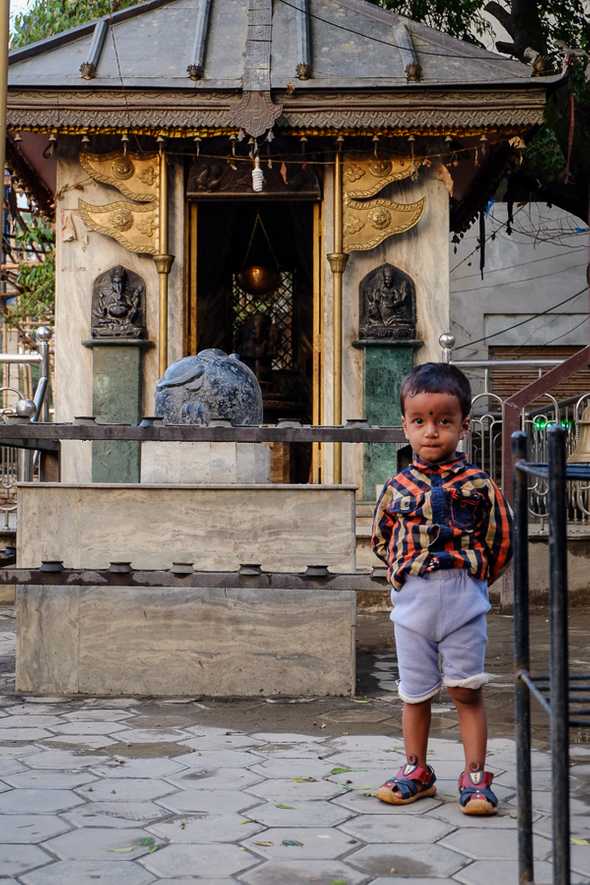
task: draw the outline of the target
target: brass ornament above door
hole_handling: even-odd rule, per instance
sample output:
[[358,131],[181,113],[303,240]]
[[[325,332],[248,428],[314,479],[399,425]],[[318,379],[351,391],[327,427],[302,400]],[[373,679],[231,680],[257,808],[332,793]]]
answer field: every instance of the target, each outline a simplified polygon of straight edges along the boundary
[[80,163],[83,169],[95,180],[109,185],[117,189],[125,196],[132,200],[139,202],[156,202],[158,198],[159,180],[159,159],[157,153],[141,154],[127,153],[119,150],[104,154],[97,154],[85,152],[80,154]]
[[388,184],[413,177],[420,162],[411,157],[399,157],[383,159],[375,157],[351,157],[345,158],[343,176],[344,199],[343,204],[343,252],[366,251],[379,245],[391,236],[406,232],[418,224],[424,213],[425,197],[411,203],[406,203],[385,199],[366,199],[381,192]]

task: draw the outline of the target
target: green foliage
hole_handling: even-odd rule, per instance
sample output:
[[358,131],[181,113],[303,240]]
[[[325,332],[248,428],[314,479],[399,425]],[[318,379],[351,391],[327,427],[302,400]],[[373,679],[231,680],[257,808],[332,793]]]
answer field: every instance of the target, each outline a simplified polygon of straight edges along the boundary
[[457,38],[475,42],[477,37],[481,37],[485,34],[492,35],[492,28],[490,22],[481,14],[486,2],[479,0],[460,0],[452,2],[448,0],[370,0],[382,7],[416,21],[422,22],[431,27]]
[[69,29],[83,23],[137,4],[138,0],[34,0],[26,12],[16,15],[12,26],[11,47],[16,48],[24,46]]
[[6,319],[9,325],[18,326],[25,320],[42,321],[52,317],[54,309],[55,281],[55,266],[54,233],[50,225],[40,217],[34,216],[24,229],[19,229],[16,240],[17,249],[26,250],[27,255],[38,255],[37,259],[20,260],[15,281],[19,294],[15,304],[7,309]]

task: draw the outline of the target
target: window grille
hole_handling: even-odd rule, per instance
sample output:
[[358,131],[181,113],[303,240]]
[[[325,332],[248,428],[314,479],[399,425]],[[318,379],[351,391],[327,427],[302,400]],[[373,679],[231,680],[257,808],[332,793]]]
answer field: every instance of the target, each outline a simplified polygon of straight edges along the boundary
[[239,284],[237,273],[232,276],[232,307],[233,321],[232,326],[234,349],[238,338],[240,328],[247,319],[257,313],[262,313],[270,317],[272,323],[274,351],[272,362],[272,370],[294,369],[293,325],[294,317],[294,271],[280,271],[281,281],[277,289],[264,295],[247,293]]

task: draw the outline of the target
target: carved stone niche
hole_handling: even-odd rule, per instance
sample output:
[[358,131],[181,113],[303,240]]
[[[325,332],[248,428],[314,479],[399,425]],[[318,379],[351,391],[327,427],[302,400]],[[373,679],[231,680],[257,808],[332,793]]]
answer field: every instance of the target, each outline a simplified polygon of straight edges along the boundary
[[366,275],[361,282],[359,288],[360,303],[359,308],[360,325],[359,334],[360,339],[396,339],[401,340],[416,339],[416,306],[415,287],[411,278],[402,271],[388,263],[384,263]]
[[142,277],[119,264],[96,277],[93,286],[91,325],[91,338],[115,338],[142,339],[146,337],[145,318],[145,285]]

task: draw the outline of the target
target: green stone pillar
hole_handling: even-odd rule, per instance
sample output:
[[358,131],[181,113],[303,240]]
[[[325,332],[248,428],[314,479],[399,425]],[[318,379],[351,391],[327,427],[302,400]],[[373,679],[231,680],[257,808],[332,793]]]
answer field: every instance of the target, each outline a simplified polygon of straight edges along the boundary
[[[355,346],[365,350],[364,392],[365,415],[369,424],[385,426],[401,424],[401,411],[399,401],[400,384],[413,366],[414,350],[421,346],[422,342],[415,340],[363,339],[355,342]],[[374,502],[376,486],[381,487],[388,477],[395,471],[397,444],[368,444],[364,446],[363,471],[363,500]]]
[[[145,348],[151,346],[151,342],[141,339],[99,338],[83,341],[83,345],[93,349],[93,414],[98,423],[118,423],[135,424],[141,419],[142,400],[143,352]],[[140,443],[132,441],[93,441],[92,446],[92,482],[138,483],[140,479]]]

